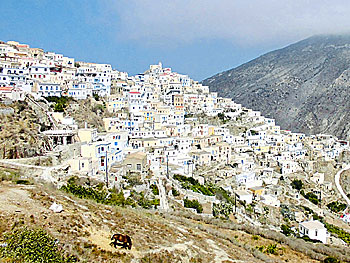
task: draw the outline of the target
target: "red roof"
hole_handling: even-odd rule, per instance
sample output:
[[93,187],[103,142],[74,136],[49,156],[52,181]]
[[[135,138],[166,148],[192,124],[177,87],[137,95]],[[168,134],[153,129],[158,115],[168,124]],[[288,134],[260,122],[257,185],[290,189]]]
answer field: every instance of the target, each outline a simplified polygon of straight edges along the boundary
[[131,94],[140,94],[140,92],[128,92]]
[[0,91],[10,91],[14,89],[14,87],[0,87]]

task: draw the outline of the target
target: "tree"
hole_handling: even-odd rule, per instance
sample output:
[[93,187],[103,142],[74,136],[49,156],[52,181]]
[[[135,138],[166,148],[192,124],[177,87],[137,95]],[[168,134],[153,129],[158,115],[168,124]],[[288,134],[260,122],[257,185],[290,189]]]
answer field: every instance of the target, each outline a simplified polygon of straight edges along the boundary
[[56,103],[58,104],[55,104],[54,109],[55,112],[64,112],[64,105],[60,103]]
[[299,191],[303,188],[303,182],[301,180],[295,179],[294,179],[291,184],[293,188]]

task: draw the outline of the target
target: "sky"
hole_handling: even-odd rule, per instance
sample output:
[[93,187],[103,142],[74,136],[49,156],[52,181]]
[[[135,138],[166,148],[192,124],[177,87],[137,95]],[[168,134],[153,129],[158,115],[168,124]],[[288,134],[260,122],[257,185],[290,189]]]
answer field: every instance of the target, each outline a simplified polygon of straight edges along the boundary
[[316,34],[335,34],[348,33],[350,29],[350,0],[172,0],[61,0],[57,1],[47,0],[1,0],[0,40],[5,41],[13,40],[28,44],[32,47],[39,47],[47,51],[57,52],[81,61],[112,64],[113,68],[127,72],[132,75],[143,72],[148,69],[150,64],[156,64],[160,61],[167,67],[172,67],[174,71],[188,75],[196,80],[202,80],[219,72],[233,68],[265,53],[285,46]]

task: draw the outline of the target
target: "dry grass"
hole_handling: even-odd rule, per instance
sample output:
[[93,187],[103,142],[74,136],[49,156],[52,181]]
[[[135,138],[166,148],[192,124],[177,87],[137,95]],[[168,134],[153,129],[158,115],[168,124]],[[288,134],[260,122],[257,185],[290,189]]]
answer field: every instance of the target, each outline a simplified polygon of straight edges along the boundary
[[[92,262],[137,262],[234,262],[234,260],[242,260],[248,262],[279,262],[288,258],[295,262],[316,262],[311,259],[310,253],[304,253],[284,242],[277,241],[281,237],[268,237],[262,234],[258,230],[214,219],[204,219],[195,216],[191,219],[189,214],[164,215],[157,212],[141,209],[137,210],[128,208],[114,207],[98,204],[90,200],[81,200],[62,192],[46,186],[23,186],[1,183],[0,190],[0,233],[10,231],[13,227],[24,225],[43,228],[59,241],[60,246],[69,253],[75,255],[84,262]],[[132,250],[116,249],[109,246],[111,233],[121,233],[131,235],[133,242]],[[278,242],[282,243],[278,246],[284,247],[283,255],[267,255],[256,250],[256,244],[265,245]],[[64,209],[62,213],[57,214],[48,209],[54,201],[63,205]],[[253,240],[252,235],[260,235],[259,240]],[[323,259],[325,254],[321,253],[319,259]],[[313,249],[313,253],[320,253]]]

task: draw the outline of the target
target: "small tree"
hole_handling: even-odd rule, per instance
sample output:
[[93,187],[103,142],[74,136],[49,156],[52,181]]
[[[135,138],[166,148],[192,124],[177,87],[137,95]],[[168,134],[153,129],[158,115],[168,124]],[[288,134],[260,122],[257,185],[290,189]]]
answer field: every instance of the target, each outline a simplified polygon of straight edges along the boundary
[[303,182],[301,180],[295,179],[294,179],[291,184],[293,188],[299,191],[303,188]]

